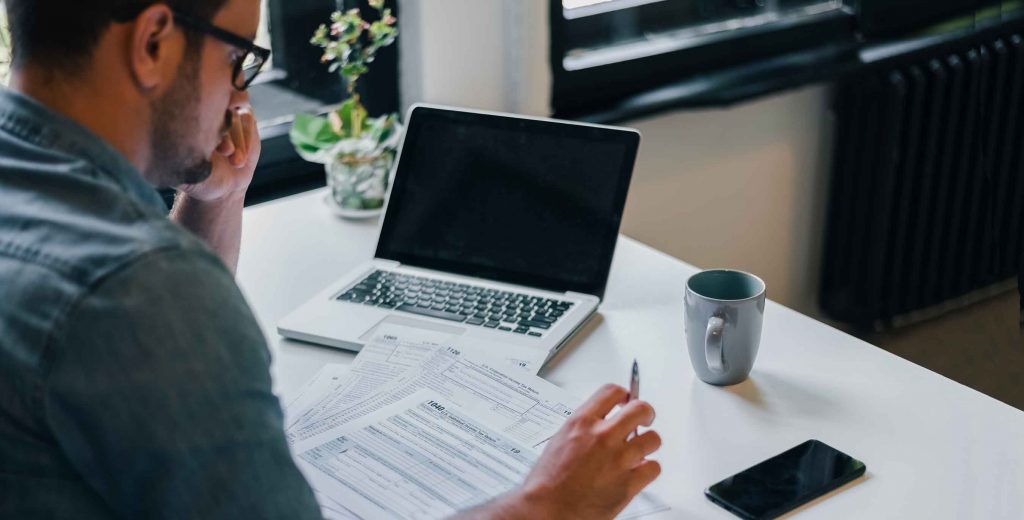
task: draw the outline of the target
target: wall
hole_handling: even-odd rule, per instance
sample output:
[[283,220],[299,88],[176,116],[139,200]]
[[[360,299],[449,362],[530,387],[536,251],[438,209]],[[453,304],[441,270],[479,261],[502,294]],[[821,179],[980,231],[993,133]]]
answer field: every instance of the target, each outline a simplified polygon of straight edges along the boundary
[[549,35],[547,28],[547,0],[400,0],[400,66],[402,97],[404,107],[420,101],[539,115],[549,114],[550,76],[548,63]]
[[813,87],[726,109],[676,113],[625,123],[640,130],[644,138],[622,228],[624,233],[700,267],[726,267],[752,271],[766,280],[770,297],[803,312],[817,315],[815,302],[820,270],[824,214],[831,149],[831,125],[827,115],[827,88]]
[[[677,112],[624,123],[643,132],[643,140],[623,224],[624,233],[700,267],[729,267],[752,271],[765,279],[772,299],[817,316],[815,302],[820,270],[821,235],[831,148],[831,124],[827,115],[828,91],[823,87],[812,87],[721,110]],[[404,104],[425,101],[541,115],[548,114],[549,74],[546,0],[407,0],[401,5],[405,38],[401,48]]]

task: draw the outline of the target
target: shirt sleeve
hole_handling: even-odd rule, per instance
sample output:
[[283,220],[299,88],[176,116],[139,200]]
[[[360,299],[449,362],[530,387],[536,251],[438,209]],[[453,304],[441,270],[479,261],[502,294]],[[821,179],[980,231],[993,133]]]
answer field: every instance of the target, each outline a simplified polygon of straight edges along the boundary
[[46,415],[57,441],[82,478],[122,516],[151,518],[284,518],[293,519],[320,518],[320,510],[309,486],[293,462],[284,435],[281,407],[271,388],[269,352],[260,329],[230,274],[213,255],[177,250],[151,253],[101,282],[74,307],[52,347],[51,369],[46,382]]

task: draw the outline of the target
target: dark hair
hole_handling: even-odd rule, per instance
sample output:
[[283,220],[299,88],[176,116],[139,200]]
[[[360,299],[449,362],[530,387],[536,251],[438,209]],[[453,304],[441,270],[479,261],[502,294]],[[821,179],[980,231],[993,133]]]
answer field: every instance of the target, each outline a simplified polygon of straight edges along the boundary
[[[225,0],[6,0],[12,47],[12,61],[15,68],[30,62],[45,64],[48,68],[77,69],[87,62],[103,34],[112,22],[132,20],[148,7],[160,2],[200,20],[210,21],[226,2]],[[191,48],[201,39],[190,32],[186,34]]]

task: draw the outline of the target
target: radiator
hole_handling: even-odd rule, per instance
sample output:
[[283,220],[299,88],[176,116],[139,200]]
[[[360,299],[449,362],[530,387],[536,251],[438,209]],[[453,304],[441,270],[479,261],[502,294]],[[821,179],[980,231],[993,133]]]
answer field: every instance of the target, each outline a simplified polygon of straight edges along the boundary
[[856,325],[884,328],[929,314],[929,310],[952,308],[986,292],[1010,286],[1022,265],[1024,193],[1024,31],[984,36],[937,49],[884,60],[837,83],[833,107],[836,120],[835,153],[829,197],[820,303],[831,318]]

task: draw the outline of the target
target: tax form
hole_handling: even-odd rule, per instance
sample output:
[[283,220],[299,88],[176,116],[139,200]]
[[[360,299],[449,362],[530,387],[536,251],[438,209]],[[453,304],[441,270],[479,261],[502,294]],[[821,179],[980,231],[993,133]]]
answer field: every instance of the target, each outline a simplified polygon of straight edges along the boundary
[[[372,339],[363,348],[343,376],[332,377],[329,381],[320,379],[320,374],[311,381],[327,386],[318,388],[311,392],[300,392],[307,400],[288,404],[285,423],[290,442],[303,435],[303,431],[323,418],[328,417],[361,401],[402,376],[409,368],[418,366],[443,345],[458,345],[457,338],[451,334],[393,324],[388,324],[377,329]],[[544,357],[520,347],[502,345],[500,359],[503,366],[514,371],[522,370],[534,373]],[[456,347],[463,351],[473,347]]]
[[398,325],[392,325],[378,331],[374,338],[359,353],[344,375],[323,382],[319,374],[313,381],[325,386],[301,394],[317,400],[289,404],[286,424],[290,439],[294,440],[294,435],[317,422],[321,418],[345,409],[373,394],[405,373],[408,369],[419,365],[453,336],[449,334],[405,327]]
[[[330,394],[349,373],[349,366],[342,364],[327,364],[309,381],[293,394],[287,396],[287,403],[284,408],[285,424],[291,424],[298,412],[306,409]],[[360,518],[328,495],[314,489],[314,493],[321,510],[321,514],[325,520],[360,520]]]
[[[289,440],[298,463],[313,486],[325,517],[342,519],[382,517],[390,515],[358,501],[383,492],[394,508],[407,499],[419,504],[410,517],[404,512],[391,516],[415,518],[443,516],[474,503],[485,501],[521,483],[545,443],[573,412],[580,400],[507,358],[445,345],[449,341],[444,336],[426,337],[418,330],[404,330],[400,327],[383,330],[361,352],[352,365],[327,365],[290,400],[285,414]],[[392,443],[403,430],[397,426],[424,419],[423,413],[386,422],[391,431],[386,442],[377,437],[383,425],[352,436],[361,440],[363,448],[350,453],[348,448],[338,444],[340,435],[374,421],[389,418],[422,391],[441,402],[472,431],[487,432],[486,439],[504,439],[504,445],[516,447],[522,456],[510,462],[495,456],[486,449],[470,449],[472,438],[452,444],[451,431],[434,440],[444,430],[425,422],[417,431],[417,442],[426,442],[434,451],[416,453],[411,447],[397,448]],[[448,443],[443,454],[447,463],[467,464],[457,470],[461,476],[471,475],[475,466],[500,460],[499,468],[484,468],[487,478],[471,478],[472,489],[463,489],[447,502],[432,503],[412,490],[402,490],[402,498],[395,502],[396,486],[388,479],[400,479],[402,464],[421,469],[436,467],[437,446]],[[644,493],[636,498],[621,518],[630,518],[668,508]],[[348,459],[360,453],[372,455],[354,460]],[[482,458],[474,463],[470,455]],[[362,503],[363,510],[351,509]],[[373,464],[386,464],[384,470]]]
[[[440,347],[434,349],[419,365],[405,370],[391,382],[372,395],[346,407],[334,407],[330,413],[320,413],[314,421],[299,424],[288,431],[290,442],[297,443],[361,417],[402,399],[421,389],[428,388],[450,400],[465,406],[469,403],[484,403],[495,413],[502,417],[501,431],[515,434],[520,441],[531,446],[539,445],[554,434],[579,403],[578,399],[560,388],[525,370],[513,370],[507,367],[506,362],[478,351],[471,351],[453,347]],[[385,343],[375,342],[363,348],[384,351],[389,348]]]
[[282,396],[282,401],[286,401],[284,408],[284,423],[287,429],[297,422],[299,417],[310,408],[335,393],[337,389],[343,386],[343,380],[349,376],[349,365],[332,363],[323,366],[309,381],[296,391],[286,396]]
[[533,450],[496,430],[477,414],[467,412],[455,403],[425,388],[386,408],[380,409],[346,425],[337,431],[296,445],[300,465],[315,487],[334,497],[357,515],[367,518],[436,519],[476,505],[515,487],[528,472],[536,456]]
[[[523,481],[538,457],[541,450],[522,443],[520,434],[501,432],[502,417],[481,402],[460,405],[429,389],[421,389],[399,401],[296,445],[299,467],[315,487],[363,518],[428,519],[441,518],[485,502],[514,488]],[[630,518],[668,509],[645,495],[635,501],[619,518]]]

